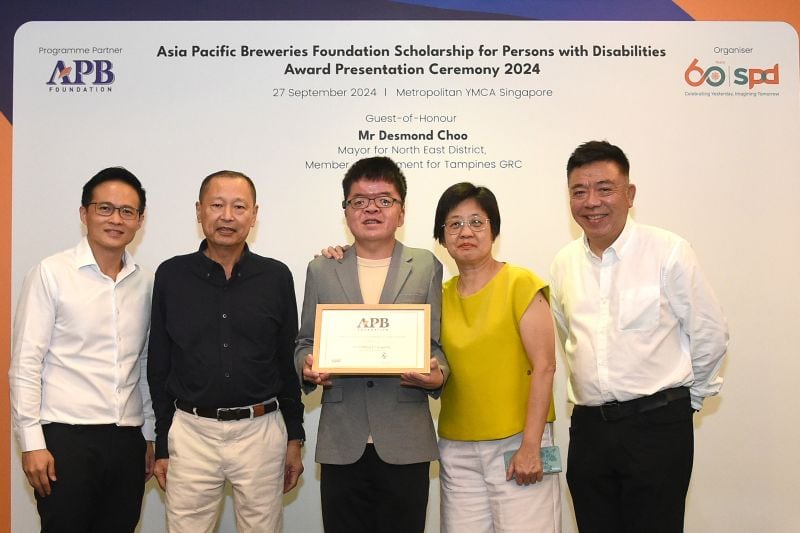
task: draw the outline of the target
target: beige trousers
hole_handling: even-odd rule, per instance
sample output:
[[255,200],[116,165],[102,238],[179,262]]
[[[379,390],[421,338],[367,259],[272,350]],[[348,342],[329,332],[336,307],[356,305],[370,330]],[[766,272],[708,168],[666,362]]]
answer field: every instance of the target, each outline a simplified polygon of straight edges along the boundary
[[226,480],[232,485],[237,529],[239,533],[258,532],[280,532],[282,528],[282,500],[284,469],[287,446],[287,433],[280,410],[252,419],[224,422],[196,416],[177,409],[168,437],[169,461],[166,495],[167,529],[169,533],[211,533],[214,529],[219,513]]

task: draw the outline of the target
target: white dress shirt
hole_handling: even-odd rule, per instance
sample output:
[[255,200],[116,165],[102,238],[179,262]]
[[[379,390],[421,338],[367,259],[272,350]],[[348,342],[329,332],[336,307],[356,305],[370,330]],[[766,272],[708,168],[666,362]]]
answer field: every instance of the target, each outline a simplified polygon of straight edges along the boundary
[[23,452],[46,448],[41,425],[53,422],[72,424],[116,424],[120,426],[141,426],[146,440],[154,440],[154,423],[146,377],[146,363],[153,274],[142,269],[126,250],[123,267],[115,281],[100,271],[85,237],[76,247],[44,259],[26,275],[14,320],[11,363],[9,372],[13,425]]
[[576,405],[598,405],[612,401],[626,401],[678,386],[690,386],[692,408],[701,409],[704,398],[718,393],[722,384],[719,370],[727,348],[728,334],[725,318],[689,244],[677,235],[661,229],[637,224],[628,217],[624,230],[600,258],[591,252],[585,237],[573,241],[558,253],[551,267],[551,302],[561,343],[564,347],[569,368],[568,399]]

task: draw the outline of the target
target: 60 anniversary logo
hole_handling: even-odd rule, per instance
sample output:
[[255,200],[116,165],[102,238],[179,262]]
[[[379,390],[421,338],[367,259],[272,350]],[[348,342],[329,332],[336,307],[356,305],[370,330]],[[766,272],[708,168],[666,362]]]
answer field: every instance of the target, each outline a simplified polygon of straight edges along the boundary
[[[718,87],[724,84],[731,75],[731,71],[729,67],[727,69],[717,65],[704,69],[698,65],[698,59],[694,58],[684,73],[684,78],[687,84],[693,87],[698,87],[705,83],[713,87]],[[760,84],[770,84],[775,85],[779,84],[779,64],[776,63],[773,67],[764,69],[739,67],[732,70],[732,83],[736,85],[747,85],[749,90]]]

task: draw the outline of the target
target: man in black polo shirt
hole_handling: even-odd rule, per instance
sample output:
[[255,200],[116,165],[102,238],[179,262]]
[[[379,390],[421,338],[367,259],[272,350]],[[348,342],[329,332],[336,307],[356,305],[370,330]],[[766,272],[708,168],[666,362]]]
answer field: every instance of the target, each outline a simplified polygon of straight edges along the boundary
[[156,271],[149,348],[148,376],[156,419],[156,478],[166,493],[168,531],[193,533],[213,530],[226,479],[233,487],[237,531],[280,531],[282,522],[282,494],[294,488],[303,470],[299,449],[304,438],[299,383],[293,364],[294,340],[297,333],[297,309],[291,272],[283,263],[251,253],[245,241],[258,212],[255,187],[250,178],[238,172],[222,171],[209,175],[202,183],[195,213],[206,237],[197,252],[166,260]]

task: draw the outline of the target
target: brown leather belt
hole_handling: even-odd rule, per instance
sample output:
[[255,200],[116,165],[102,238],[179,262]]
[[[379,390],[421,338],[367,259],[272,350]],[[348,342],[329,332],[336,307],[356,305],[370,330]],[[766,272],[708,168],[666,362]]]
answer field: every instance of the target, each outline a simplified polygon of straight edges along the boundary
[[188,413],[201,417],[215,419],[219,421],[235,421],[259,417],[277,410],[278,404],[275,400],[267,403],[259,404],[248,407],[234,408],[210,408],[196,407],[186,402],[177,400],[175,404],[177,408]]

